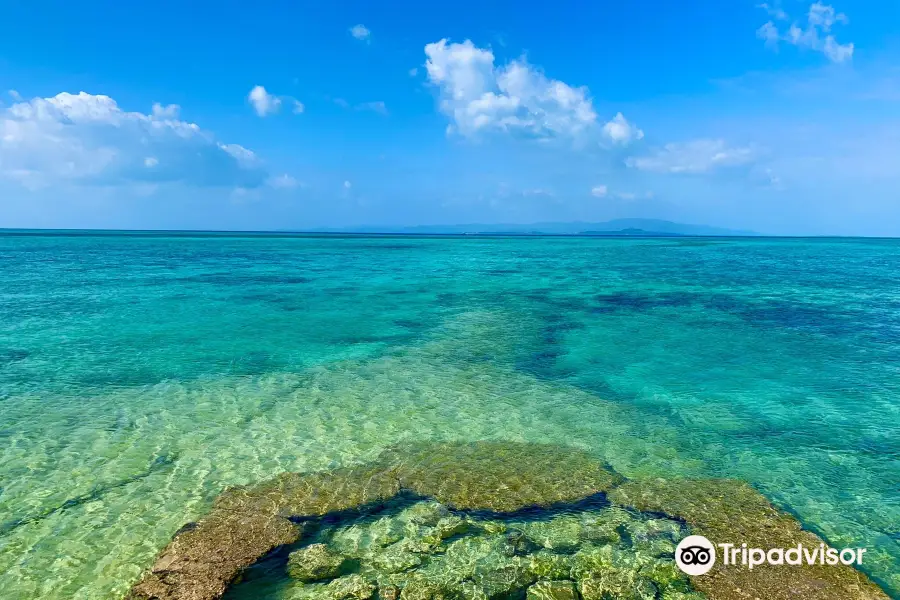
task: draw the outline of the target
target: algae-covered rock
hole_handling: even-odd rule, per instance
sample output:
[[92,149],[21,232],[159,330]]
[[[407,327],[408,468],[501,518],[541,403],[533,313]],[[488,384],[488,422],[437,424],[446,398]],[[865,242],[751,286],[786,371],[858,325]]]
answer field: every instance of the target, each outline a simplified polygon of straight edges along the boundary
[[271,480],[253,486],[230,489],[218,497],[213,506],[217,509],[245,512],[253,511],[277,514],[290,517],[314,517],[362,507],[392,498],[399,492],[400,486],[396,475],[382,465],[365,465],[338,469],[331,471],[300,474],[294,473],[284,473]]
[[640,574],[653,582],[659,588],[665,592],[669,590],[673,591],[686,592],[691,590],[690,582],[688,576],[678,568],[673,560],[659,560],[644,566],[640,570]]
[[442,518],[438,521],[433,530],[432,535],[436,536],[439,540],[444,540],[454,536],[466,533],[470,528],[470,522],[457,516],[450,516]]
[[318,581],[337,577],[346,563],[346,558],[339,554],[333,552],[324,544],[313,544],[290,553],[287,565],[287,572],[292,578],[305,582]]
[[409,570],[422,564],[422,557],[418,554],[406,550],[402,544],[395,544],[380,552],[374,556],[372,562],[376,568],[386,573],[398,573]]
[[535,551],[539,548],[523,531],[516,529],[512,529],[505,534],[504,539],[504,545],[503,552],[508,556],[520,556],[528,554]]
[[278,546],[293,543],[300,536],[300,528],[288,520],[271,513],[214,511],[199,522],[183,529],[163,550],[150,570],[129,592],[128,598],[135,600],[213,600],[222,596],[228,585],[241,571]]
[[400,596],[401,600],[456,600],[461,597],[459,591],[431,580],[421,577],[412,577],[403,588]]
[[[729,543],[764,549],[797,547],[798,543],[809,548],[818,548],[823,541],[812,533],[804,530],[795,518],[777,509],[749,484],[734,480],[671,480],[655,479],[630,481],[613,490],[608,496],[614,503],[644,511],[651,511],[682,519],[689,524],[693,533],[705,536],[714,544]],[[809,600],[887,600],[887,595],[864,575],[850,566],[840,565],[761,565],[751,570],[741,566],[727,566],[719,559],[712,570],[703,576],[691,577],[692,585],[713,600],[743,600],[749,598],[759,598],[767,600],[787,600],[798,598]]]
[[552,550],[564,552],[573,551],[581,545],[584,528],[582,522],[576,515],[565,515],[546,521],[538,521],[530,523],[526,526],[525,532],[529,539],[539,546]]
[[631,579],[621,572],[614,572],[588,577],[579,581],[579,591],[583,600],[655,600],[657,596],[657,589],[652,583],[644,579]]
[[495,599],[504,598],[516,592],[522,592],[537,579],[528,567],[528,564],[521,561],[514,561],[487,569],[476,571],[473,581],[481,587],[489,599]]
[[367,600],[373,597],[376,588],[371,583],[361,576],[357,574],[351,574],[331,581],[325,588],[327,595],[333,600]]
[[481,587],[471,581],[464,581],[459,586],[459,596],[461,600],[488,600],[487,595]]
[[568,579],[572,571],[572,558],[569,556],[556,554],[546,551],[540,551],[529,556],[529,568],[536,577],[549,580],[561,580]]
[[578,600],[578,594],[576,590],[575,583],[569,580],[560,580],[556,581],[539,581],[528,588],[527,593],[527,600]]
[[400,597],[400,589],[397,585],[387,584],[378,587],[377,592],[378,600],[398,600]]
[[504,442],[414,444],[385,453],[381,460],[398,475],[403,486],[425,496],[429,496],[455,509],[511,512],[528,506],[547,506],[557,503],[578,500],[610,488],[624,480],[589,453],[561,446]]
[[417,502],[401,514],[401,518],[418,525],[429,526],[436,526],[440,520],[449,516],[449,509],[437,502],[427,501],[425,502]]

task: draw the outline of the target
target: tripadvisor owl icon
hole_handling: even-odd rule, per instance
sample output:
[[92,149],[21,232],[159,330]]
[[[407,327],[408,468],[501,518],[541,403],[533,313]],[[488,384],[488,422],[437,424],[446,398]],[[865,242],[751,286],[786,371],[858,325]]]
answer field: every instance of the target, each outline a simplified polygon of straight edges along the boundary
[[706,537],[697,535],[690,535],[681,540],[675,551],[675,561],[680,570],[689,575],[697,576],[707,573],[714,565],[716,561],[715,547]]

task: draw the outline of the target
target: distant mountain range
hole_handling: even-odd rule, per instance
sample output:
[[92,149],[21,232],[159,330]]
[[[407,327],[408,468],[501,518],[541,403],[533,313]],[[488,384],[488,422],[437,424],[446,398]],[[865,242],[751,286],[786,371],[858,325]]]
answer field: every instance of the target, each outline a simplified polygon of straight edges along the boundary
[[734,230],[703,225],[683,224],[664,220],[628,218],[595,223],[583,222],[551,222],[520,225],[516,224],[481,224],[429,225],[402,227],[390,226],[369,226],[337,229],[333,228],[317,230],[322,232],[409,234],[453,234],[488,235],[492,234],[515,235],[581,235],[616,236],[755,236],[760,234],[750,231]]

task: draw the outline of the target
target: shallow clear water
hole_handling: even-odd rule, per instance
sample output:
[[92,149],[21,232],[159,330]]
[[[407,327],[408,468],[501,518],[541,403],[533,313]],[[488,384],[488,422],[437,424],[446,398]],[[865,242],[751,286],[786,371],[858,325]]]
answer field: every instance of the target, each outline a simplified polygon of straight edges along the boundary
[[896,596],[900,584],[900,241],[875,240],[256,237],[254,236],[0,236],[0,598],[115,598],[125,592],[179,526],[203,513],[223,486],[266,479],[279,472],[320,469],[371,459],[387,444],[414,439],[504,439],[568,444],[593,451],[625,475],[729,476],[747,480],[836,546],[867,546],[865,569]]

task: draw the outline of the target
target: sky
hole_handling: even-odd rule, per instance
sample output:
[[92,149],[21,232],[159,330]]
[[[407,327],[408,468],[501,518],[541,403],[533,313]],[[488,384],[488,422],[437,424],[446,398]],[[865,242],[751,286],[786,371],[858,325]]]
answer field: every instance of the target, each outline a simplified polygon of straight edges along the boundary
[[824,3],[793,0],[574,2],[456,2],[450,6],[402,2],[235,2],[231,0],[151,3],[4,0],[0,24],[0,227],[257,230],[381,226],[598,221],[624,217],[656,218],[784,235],[900,235],[900,4],[893,0]]

